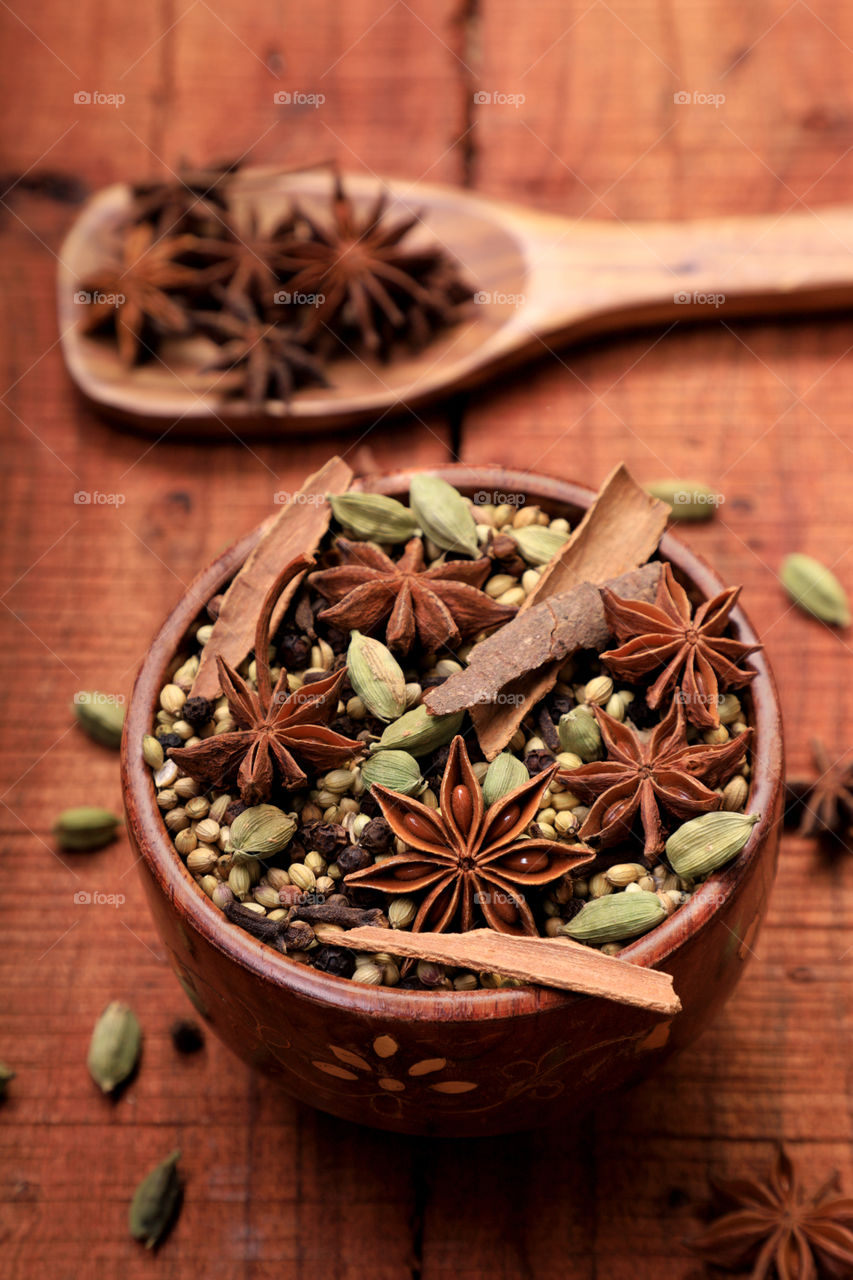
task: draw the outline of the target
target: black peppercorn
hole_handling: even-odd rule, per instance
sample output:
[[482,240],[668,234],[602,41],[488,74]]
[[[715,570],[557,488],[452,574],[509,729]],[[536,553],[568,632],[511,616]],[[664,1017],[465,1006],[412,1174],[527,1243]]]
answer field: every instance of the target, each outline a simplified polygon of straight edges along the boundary
[[296,632],[286,632],[281,638],[278,645],[280,659],[285,668],[289,671],[304,669],[310,663],[311,647],[310,641],[304,636]]
[[524,762],[531,777],[535,776],[551,766],[555,763],[555,758],[549,751],[540,749],[529,752]]
[[181,711],[181,716],[195,728],[203,727],[213,716],[215,708],[213,700],[204,697],[196,696],[187,699]]
[[384,818],[378,817],[372,819],[363,830],[360,837],[360,844],[373,855],[385,853],[391,848],[394,837],[390,826]]
[[183,739],[177,734],[169,732],[157,736],[161,745],[165,751],[174,748],[179,748],[183,747],[184,743]]
[[372,855],[365,849],[358,845],[352,845],[339,853],[336,859],[337,864],[343,875],[347,875],[371,865],[373,861]]
[[223,819],[223,825],[230,826],[239,814],[243,812],[248,807],[240,799],[235,799],[228,804]]
[[314,966],[321,971],[345,978],[351,977],[355,968],[355,958],[352,952],[344,948],[326,945],[320,947],[312,955]]

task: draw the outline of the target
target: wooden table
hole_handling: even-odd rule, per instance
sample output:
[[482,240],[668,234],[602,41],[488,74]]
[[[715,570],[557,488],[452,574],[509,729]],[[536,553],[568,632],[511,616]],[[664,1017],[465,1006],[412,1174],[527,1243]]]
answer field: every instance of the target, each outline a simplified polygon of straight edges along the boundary
[[[53,292],[57,250],[72,218],[74,189],[251,150],[256,160],[295,163],[322,155],[374,172],[452,182],[584,218],[684,217],[726,212],[778,212],[850,198],[852,9],[838,0],[814,4],[555,0],[525,6],[505,0],[328,0],[273,6],[218,0],[155,7],[10,1],[0,12],[8,58],[2,224],[3,541],[3,912],[1,1057],[19,1072],[2,1112],[0,1267],[9,1280],[135,1277],[475,1278],[484,1276],[671,1280],[701,1274],[679,1243],[695,1229],[709,1169],[724,1175],[762,1167],[783,1138],[814,1184],[835,1167],[853,1192],[850,1013],[853,970],[853,863],[821,861],[812,844],[786,836],[772,911],[738,994],[701,1042],[652,1081],[565,1129],[465,1145],[404,1140],[342,1124],[282,1098],[211,1040],[197,1058],[178,1058],[167,1035],[170,1022],[188,1009],[151,926],[126,842],[94,855],[58,858],[49,831],[57,810],[83,801],[119,807],[117,758],[80,737],[68,710],[74,690],[94,687],[127,694],[149,636],[197,568],[271,509],[273,499],[336,449],[360,469],[446,460],[497,461],[598,483],[620,457],[643,479],[694,474],[726,494],[719,520],[686,535],[732,581],[740,581],[781,683],[792,771],[807,771],[812,734],[839,750],[851,741],[850,642],[789,609],[774,575],[784,552],[816,553],[852,588],[850,320],[681,327],[543,356],[537,367],[411,424],[383,421],[372,433],[287,446],[233,442],[205,447],[120,433],[75,401],[59,355]],[[83,1065],[92,1021],[110,998],[131,1000],[146,1029],[139,1079],[114,1106],[97,1095]],[[128,1240],[125,1207],[140,1174],[178,1144],[188,1183],[183,1217],[156,1257]],[[275,105],[275,91],[324,94],[321,107]],[[675,104],[675,92],[725,94],[722,106]],[[474,102],[475,91],[526,95],[521,106]],[[75,93],[124,94],[119,107],[74,102]],[[123,896],[119,907],[79,901],[96,892]],[[120,495],[81,504],[76,494]]]

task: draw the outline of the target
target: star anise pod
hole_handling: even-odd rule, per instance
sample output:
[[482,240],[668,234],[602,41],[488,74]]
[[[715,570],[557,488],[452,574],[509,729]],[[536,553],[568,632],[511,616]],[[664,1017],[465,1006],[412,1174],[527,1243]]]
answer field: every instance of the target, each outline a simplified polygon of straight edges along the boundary
[[240,299],[257,304],[262,313],[276,304],[276,295],[280,292],[289,293],[282,288],[280,271],[294,226],[293,216],[289,212],[267,231],[261,231],[257,213],[254,209],[240,222],[231,214],[222,215],[221,221],[224,238],[200,238],[194,248],[206,261],[205,280],[223,287],[225,301]]
[[594,855],[584,846],[563,844],[546,839],[522,838],[538,809],[540,798],[554,775],[556,766],[529,780],[485,809],[481,787],[474,773],[461,735],[454,737],[441,783],[440,812],[377,784],[371,789],[391,830],[410,847],[406,851],[345,877],[348,887],[373,889],[391,895],[425,893],[411,929],[445,932],[457,921],[461,932],[473,928],[478,906],[489,926],[502,933],[535,935],[539,932],[523,891],[550,883],[590,861]]
[[606,588],[600,589],[606,618],[621,645],[600,655],[611,671],[632,681],[664,667],[647,692],[647,704],[655,709],[679,683],[688,721],[700,727],[716,727],[719,723],[718,705],[720,682],[726,689],[743,687],[755,677],[756,672],[744,670],[736,664],[761,647],[727,638],[724,633],[741,588],[729,588],[699,606],[693,615],[687,594],[675,578],[669,564],[664,564],[655,603],[621,599]]
[[339,692],[347,674],[344,668],[289,693],[285,670],[272,689],[268,657],[271,620],[274,606],[286,585],[313,562],[303,555],[285,567],[266,595],[258,618],[255,640],[257,691],[217,654],[217,664],[221,687],[237,730],[207,738],[191,747],[171,748],[168,753],[187,774],[206,786],[225,787],[237,780],[242,801],[251,806],[269,799],[276,780],[285,791],[303,786],[308,779],[301,763],[306,762],[313,771],[328,771],[363,751],[363,744],[332,731],[327,724],[336,714]]
[[226,207],[225,191],[228,179],[238,170],[239,162],[231,162],[199,169],[181,164],[174,179],[137,184],[132,188],[134,199],[131,215],[133,222],[146,222],[152,225],[159,236],[181,232],[208,233],[217,227]]
[[[219,312],[199,312],[196,317],[199,329],[221,343],[220,353],[201,371],[205,373],[220,371],[240,370],[241,378],[239,388],[228,388],[231,394],[242,394],[251,410],[261,411],[267,400],[273,399],[288,403],[294,390],[307,384],[328,385],[319,362],[308,351],[295,331],[289,325],[269,323],[260,317],[252,304],[238,295],[227,300],[227,308]],[[224,301],[221,291],[217,296]]]
[[665,718],[646,737],[613,718],[596,705],[593,709],[607,754],[607,759],[559,773],[560,780],[580,799],[593,805],[580,830],[581,838],[607,847],[627,837],[638,814],[644,831],[644,855],[648,860],[660,853],[664,845],[661,809],[681,821],[720,807],[721,799],[711,788],[726,780],[743,758],[753,730],[749,729],[726,743],[687,745],[685,721],[680,701],[674,700]]
[[387,356],[394,342],[404,338],[417,347],[425,344],[436,330],[455,322],[455,310],[472,295],[454,264],[440,245],[434,243],[408,248],[403,242],[420,220],[417,214],[392,222],[386,216],[388,196],[382,191],[365,214],[358,214],[337,176],[331,202],[331,222],[322,224],[298,207],[296,212],[309,234],[292,237],[282,265],[293,273],[287,287],[295,293],[322,295],[324,301],[311,310],[305,321],[305,336],[314,338],[331,328],[339,335],[352,331],[368,354]]
[[187,235],[156,238],[153,227],[143,223],[126,230],[119,263],[101,268],[80,284],[80,290],[93,295],[81,322],[83,332],[91,332],[114,321],[119,355],[125,365],[132,365],[144,347],[144,330],[148,323],[159,333],[187,334],[193,326],[184,302],[173,295],[176,291],[198,288],[199,274],[179,259],[188,252],[194,237]]
[[801,793],[798,798],[803,811],[797,833],[806,837],[826,835],[841,837],[853,823],[853,761],[843,757],[834,762],[830,760],[824,744],[818,740],[813,740],[812,747],[815,765],[818,772],[818,780],[809,784],[798,784],[795,789]]
[[517,612],[514,606],[500,605],[479,589],[490,573],[491,563],[487,556],[473,561],[449,561],[426,570],[422,538],[412,537],[396,563],[374,544],[337,538],[336,548],[344,564],[310,574],[309,582],[331,605],[317,616],[340,629],[372,631],[386,620],[386,641],[389,647],[406,655],[417,637],[427,653],[458,645],[461,638],[507,621]]
[[832,1195],[836,1181],[835,1175],[814,1194],[809,1197],[798,1180],[792,1161],[780,1146],[775,1164],[765,1177],[716,1182],[714,1187],[723,1202],[732,1207],[702,1233],[687,1243],[690,1249],[707,1262],[732,1269],[752,1266],[751,1280],[767,1280],[774,1275],[780,1280],[816,1280],[833,1277],[839,1280],[853,1276],[853,1199]]

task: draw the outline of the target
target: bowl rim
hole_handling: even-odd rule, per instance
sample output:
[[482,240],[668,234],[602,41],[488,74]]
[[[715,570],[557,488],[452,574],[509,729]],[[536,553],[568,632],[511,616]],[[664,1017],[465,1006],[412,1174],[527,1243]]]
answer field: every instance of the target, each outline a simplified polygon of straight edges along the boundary
[[[172,906],[209,944],[256,977],[316,1003],[388,1018],[455,1022],[462,1012],[469,1019],[532,1015],[546,1009],[563,1008],[586,997],[561,990],[538,987],[439,992],[368,986],[296,963],[228,921],[200,889],[175,851],[156,801],[152,777],[139,749],[130,749],[150,731],[164,677],[185,632],[206,603],[236,570],[268,526],[267,519],[227,548],[196,576],[157,632],[138,671],[126,717],[121,750],[122,784],[128,831],[148,871]],[[627,945],[619,955],[643,966],[658,967],[685,942],[709,924],[729,899],[761,853],[776,821],[783,775],[781,714],[775,682],[763,648],[745,660],[758,673],[751,685],[754,736],[750,807],[761,814],[742,853],[734,863],[706,881],[680,909],[648,934]],[[537,503],[586,510],[596,491],[578,483],[494,465],[447,464],[374,473],[354,480],[353,489],[396,494],[407,492],[413,475],[424,472],[442,477],[465,493],[493,486],[501,493],[522,493]],[[659,554],[685,573],[706,598],[724,589],[723,579],[699,556],[668,529],[660,541]],[[758,645],[757,633],[739,603],[731,612],[731,625],[739,640]]]

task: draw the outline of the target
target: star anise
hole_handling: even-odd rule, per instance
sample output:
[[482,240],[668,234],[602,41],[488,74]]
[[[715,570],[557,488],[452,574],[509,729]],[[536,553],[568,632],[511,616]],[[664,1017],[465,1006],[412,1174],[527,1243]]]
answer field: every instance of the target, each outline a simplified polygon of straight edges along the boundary
[[816,1280],[833,1277],[839,1280],[853,1276],[853,1199],[832,1195],[836,1182],[835,1176],[809,1197],[797,1177],[792,1161],[780,1146],[775,1164],[764,1179],[741,1179],[714,1183],[717,1194],[732,1209],[718,1218],[707,1230],[687,1243],[694,1253],[713,1264],[736,1270],[752,1265],[751,1280],[766,1280],[775,1275],[780,1280]]
[[[196,317],[199,329],[221,342],[221,351],[201,372],[240,370],[240,387],[228,389],[242,395],[250,409],[261,411],[267,400],[275,399],[287,404],[294,390],[309,383],[328,385],[319,363],[307,350],[296,332],[289,325],[269,323],[259,316],[252,304],[237,295],[227,300],[227,308],[220,312],[198,313]],[[223,301],[225,297],[220,291],[217,295]]]
[[802,807],[802,815],[798,830],[799,834],[806,837],[826,835],[841,837],[853,823],[853,761],[844,757],[834,762],[830,760],[824,744],[817,739],[811,744],[818,777],[816,781],[803,787],[799,802]]
[[282,289],[280,271],[294,223],[290,211],[265,232],[260,229],[257,212],[253,210],[240,222],[231,214],[222,215],[221,221],[224,238],[211,239],[199,238],[194,251],[203,255],[206,262],[205,278],[209,282],[223,286],[225,300],[241,299],[255,303],[262,312],[276,304],[276,293],[290,291]]
[[374,544],[337,538],[336,548],[344,564],[310,574],[309,581],[331,605],[317,616],[340,629],[372,631],[386,619],[386,643],[393,649],[407,654],[417,637],[427,652],[458,645],[461,638],[507,621],[517,612],[514,606],[500,605],[478,589],[490,574],[491,563],[487,556],[473,561],[449,561],[426,570],[422,538],[413,537],[396,563]]
[[134,199],[131,216],[134,222],[146,222],[152,225],[159,236],[181,232],[206,233],[216,228],[226,207],[225,192],[228,180],[238,169],[239,161],[199,169],[181,164],[174,179],[137,184],[132,188]]
[[482,791],[460,735],[452,743],[440,790],[440,813],[416,800],[374,784],[372,791],[391,830],[410,847],[403,853],[346,876],[347,886],[373,889],[390,895],[426,893],[411,927],[416,931],[447,931],[457,919],[460,932],[474,927],[477,906],[490,927],[503,933],[537,935],[538,930],[523,889],[548,884],[591,860],[594,855],[587,847],[522,837],[537,812],[540,799],[554,774],[556,766],[529,780],[485,809]]
[[647,692],[648,706],[657,707],[679,682],[688,720],[699,727],[716,727],[719,723],[718,705],[720,682],[726,689],[744,687],[757,673],[741,669],[736,663],[762,647],[726,638],[724,633],[741,588],[730,588],[702,604],[692,613],[688,595],[674,577],[670,564],[664,564],[655,603],[620,599],[606,588],[600,589],[607,622],[622,645],[600,655],[611,671],[632,681],[665,667]]
[[608,759],[559,773],[560,780],[581,800],[594,803],[580,830],[581,838],[607,847],[628,836],[638,814],[644,831],[644,855],[648,860],[660,853],[664,845],[661,809],[682,821],[720,807],[721,799],[711,788],[727,779],[743,757],[753,730],[749,729],[726,743],[688,745],[681,702],[674,700],[665,718],[647,736],[616,720],[597,706],[593,707]]
[[368,354],[387,356],[394,342],[404,338],[417,347],[425,344],[436,330],[454,322],[456,308],[472,294],[443,248],[435,242],[416,247],[407,247],[402,243],[421,219],[416,214],[391,223],[386,216],[388,196],[382,191],[368,210],[359,216],[337,176],[331,202],[331,223],[320,223],[298,207],[295,213],[309,231],[307,236],[294,236],[289,245],[282,265],[294,273],[288,280],[288,288],[295,293],[322,295],[324,301],[310,311],[305,323],[306,337],[313,338],[332,328],[339,334],[352,331]]
[[182,300],[172,295],[177,291],[197,287],[199,280],[197,271],[178,260],[191,249],[194,237],[187,235],[169,236],[156,239],[154,229],[143,222],[128,229],[124,237],[119,261],[95,272],[78,287],[92,296],[81,323],[83,332],[91,332],[114,321],[119,355],[125,365],[132,365],[144,347],[144,329],[149,323],[160,333],[188,333],[192,327],[190,316]]
[[255,639],[257,691],[217,654],[217,662],[221,688],[238,729],[204,739],[194,746],[170,749],[168,753],[186,773],[206,786],[225,787],[237,780],[242,801],[251,806],[269,799],[276,780],[285,791],[300,787],[308,781],[301,762],[305,761],[314,771],[328,771],[363,751],[363,743],[341,736],[327,726],[336,713],[339,693],[347,674],[344,668],[289,693],[286,671],[272,689],[268,657],[270,625],[274,606],[286,585],[313,562],[302,555],[285,567],[268,592],[259,614]]

